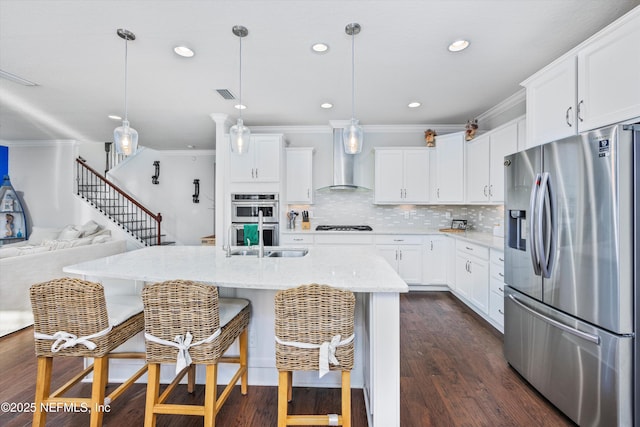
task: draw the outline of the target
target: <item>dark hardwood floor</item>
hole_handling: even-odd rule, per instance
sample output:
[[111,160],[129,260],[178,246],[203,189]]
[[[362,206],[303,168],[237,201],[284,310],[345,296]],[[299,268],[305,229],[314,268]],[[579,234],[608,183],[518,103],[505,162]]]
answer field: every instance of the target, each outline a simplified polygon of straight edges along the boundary
[[[401,425],[405,427],[454,426],[573,426],[572,422],[545,400],[508,366],[502,355],[502,336],[448,292],[416,292],[401,296]],[[33,401],[35,385],[35,361],[31,327],[0,339],[0,402],[29,403]],[[241,396],[237,386],[217,417],[217,425],[225,427],[258,426],[276,426],[276,388],[251,386],[247,396]],[[135,385],[111,405],[112,412],[104,415],[104,426],[137,426],[143,424],[145,393],[145,385]],[[296,388],[291,409],[293,413],[320,413],[337,412],[340,400],[339,391],[334,389]],[[81,359],[58,358],[54,364],[54,387],[71,377],[73,370],[81,366]],[[88,414],[51,413],[48,417],[48,426],[84,426],[88,424]],[[353,427],[367,426],[362,389],[353,389]],[[202,418],[196,417],[159,416],[158,426],[202,426]],[[0,411],[0,426],[28,426],[31,422],[31,413],[9,413]],[[203,386],[198,386],[194,395],[187,394],[185,385],[174,392],[172,401],[178,403],[194,403],[203,401]],[[88,393],[89,384],[79,384],[73,392],[79,395]]]

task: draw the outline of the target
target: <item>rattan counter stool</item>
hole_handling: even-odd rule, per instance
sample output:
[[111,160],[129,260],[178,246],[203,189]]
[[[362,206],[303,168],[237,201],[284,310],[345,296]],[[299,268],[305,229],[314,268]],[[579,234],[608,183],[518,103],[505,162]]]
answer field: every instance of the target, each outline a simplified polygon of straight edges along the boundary
[[[62,278],[31,285],[30,296],[34,318],[35,351],[37,356],[37,374],[33,426],[45,426],[48,407],[60,412],[61,408],[73,408],[77,412],[90,411],[90,427],[102,426],[103,415],[108,406],[146,371],[146,364],[110,394],[105,396],[108,379],[109,358],[144,359],[144,353],[118,353],[118,347],[137,334],[143,331],[144,323],[142,301],[134,296],[117,296],[105,298],[102,284],[72,278]],[[93,364],[79,373],[56,391],[50,392],[53,358],[71,356],[93,358]],[[61,396],[93,371],[91,398],[69,397]]]
[[[278,395],[278,427],[293,425],[341,425],[347,427],[351,427],[351,403],[350,374],[354,361],[354,318],[355,298],[352,292],[338,289],[325,285],[312,284],[277,292],[275,300],[276,366],[279,372]],[[341,370],[341,414],[315,415],[288,415],[288,401],[292,401],[292,371],[308,371],[319,370],[320,378],[330,370]]]
[[[217,287],[184,280],[172,280],[145,286],[142,291],[145,319],[146,356],[149,367],[145,413],[145,427],[155,426],[157,414],[203,415],[205,427],[214,427],[216,416],[235,385],[240,379],[242,395],[247,395],[248,324],[250,319],[251,308],[248,299],[219,298]],[[206,365],[204,405],[181,405],[164,403],[185,374],[189,372],[188,391],[193,392],[195,364]],[[217,363],[235,363],[240,365],[236,372],[221,394],[217,397]],[[160,366],[164,363],[176,363],[176,376],[160,396]],[[229,357],[223,355],[237,338],[239,339],[239,356]]]

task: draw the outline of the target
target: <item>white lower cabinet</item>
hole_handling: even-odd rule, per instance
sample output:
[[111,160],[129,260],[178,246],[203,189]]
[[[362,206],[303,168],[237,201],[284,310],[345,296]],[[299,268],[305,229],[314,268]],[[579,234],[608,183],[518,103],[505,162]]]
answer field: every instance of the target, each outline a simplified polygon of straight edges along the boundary
[[489,310],[489,253],[488,248],[464,241],[458,240],[456,243],[456,289],[457,293],[467,300],[479,311],[484,314],[488,314]]
[[490,290],[489,313],[489,318],[496,323],[500,330],[502,330],[504,326],[504,252],[496,249],[490,249]]
[[421,284],[422,280],[422,236],[386,235],[378,235],[375,240],[377,250],[389,263],[407,283]]
[[424,238],[423,253],[422,284],[427,285],[444,285],[448,284],[448,269],[453,253],[451,250],[450,240],[447,236],[437,235],[429,235]]
[[371,234],[331,234],[331,232],[325,232],[328,234],[316,234],[314,238],[315,245],[370,245],[374,243],[374,236]]
[[297,234],[281,233],[280,238],[280,246],[293,247],[306,247],[313,246],[314,242],[314,236],[311,234],[305,234],[301,233]]

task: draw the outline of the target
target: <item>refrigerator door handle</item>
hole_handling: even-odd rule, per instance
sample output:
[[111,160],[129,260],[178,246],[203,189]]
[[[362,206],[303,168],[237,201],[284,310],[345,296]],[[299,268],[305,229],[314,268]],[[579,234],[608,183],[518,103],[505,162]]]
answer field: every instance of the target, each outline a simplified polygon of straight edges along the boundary
[[[543,172],[538,197],[538,210],[536,218],[538,228],[536,237],[540,267],[542,271],[542,276],[546,278],[550,278],[552,271],[555,257],[554,255],[556,243],[555,211],[554,194],[553,186],[551,184],[549,172]],[[543,227],[543,219],[546,215],[547,221],[546,233]]]
[[529,210],[530,219],[528,219],[529,223],[529,239],[528,237],[531,260],[534,271],[534,273],[539,276],[541,274],[541,270],[539,258],[535,241],[536,241],[536,232],[535,227],[536,223],[535,218],[537,196],[541,179],[541,174],[536,174],[531,190]]
[[527,306],[523,303],[515,296],[512,293],[507,296],[516,304],[521,308],[538,318],[568,333],[600,346],[600,337],[596,335],[590,334],[571,327],[560,322],[556,320],[544,315],[534,310]]

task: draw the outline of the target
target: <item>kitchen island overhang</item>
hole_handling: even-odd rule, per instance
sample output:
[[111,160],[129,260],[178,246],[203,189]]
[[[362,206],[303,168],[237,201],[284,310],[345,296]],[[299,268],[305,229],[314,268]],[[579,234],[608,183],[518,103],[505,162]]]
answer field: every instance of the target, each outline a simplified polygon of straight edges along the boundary
[[[408,286],[397,273],[373,248],[364,246],[340,246],[310,247],[307,255],[300,257],[259,258],[251,256],[227,256],[221,248],[207,246],[155,246],[65,267],[64,272],[79,275],[88,280],[104,282],[106,293],[133,293],[132,289],[139,291],[144,283],[176,279],[191,280],[218,286],[221,296],[248,298],[252,305],[252,319],[249,328],[249,385],[276,385],[273,297],[277,291],[311,283],[325,284],[354,292],[357,298],[356,317],[356,362],[352,372],[353,388],[363,388],[370,426],[400,426],[400,348],[399,293],[408,292]],[[314,372],[295,373],[294,386],[337,387],[339,382],[333,377],[319,380]],[[227,379],[221,364],[220,382]],[[118,375],[118,366],[109,369],[114,377]],[[172,366],[166,366],[167,372],[169,376]]]

